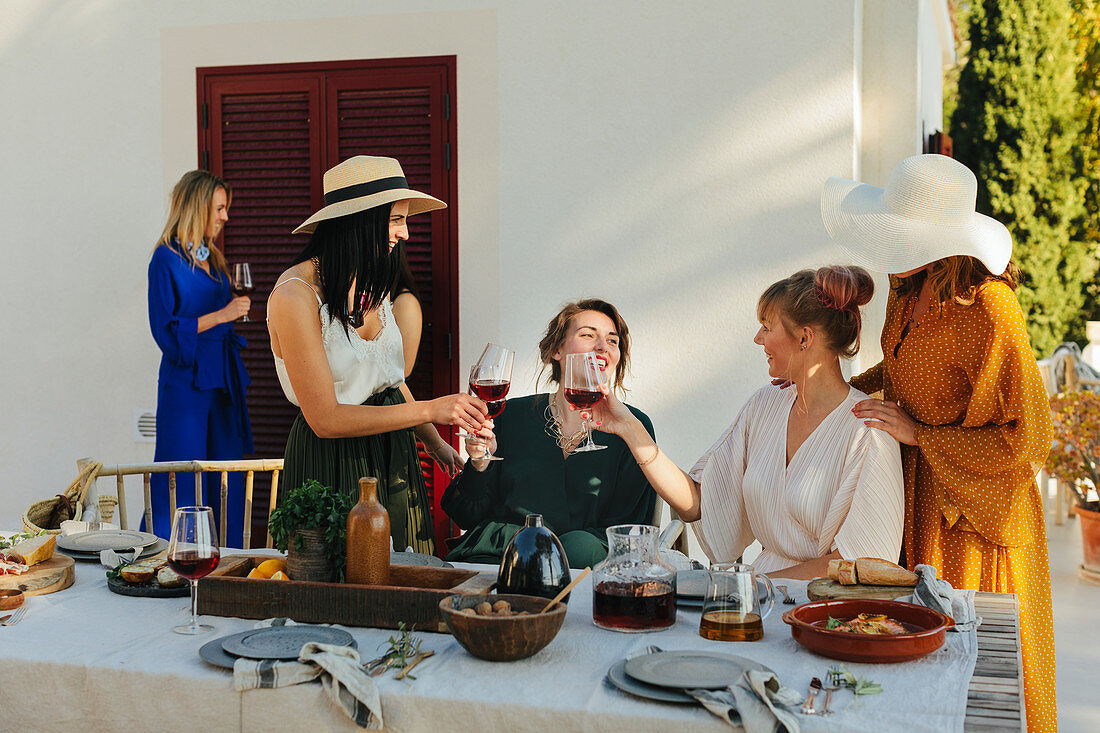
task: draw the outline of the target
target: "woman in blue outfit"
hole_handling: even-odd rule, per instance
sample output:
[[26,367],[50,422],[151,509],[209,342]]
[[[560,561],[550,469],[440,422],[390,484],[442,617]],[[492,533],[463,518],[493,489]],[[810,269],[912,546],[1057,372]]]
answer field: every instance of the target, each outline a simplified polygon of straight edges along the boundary
[[[148,307],[152,335],[162,353],[158,382],[156,461],[199,460],[234,460],[253,450],[245,393],[249,378],[239,355],[246,342],[235,333],[231,323],[249,312],[249,297],[232,297],[226,259],[213,243],[228,218],[231,185],[204,170],[187,172],[173,188],[168,221],[154,250],[148,270]],[[227,546],[240,547],[243,537],[244,491],[239,475],[230,477],[227,507]],[[152,475],[153,527],[149,530],[161,537],[169,536],[171,521],[167,474]],[[195,504],[194,475],[177,474],[177,506]],[[213,508],[220,533],[221,523],[220,481],[214,480],[203,488],[203,503]]]

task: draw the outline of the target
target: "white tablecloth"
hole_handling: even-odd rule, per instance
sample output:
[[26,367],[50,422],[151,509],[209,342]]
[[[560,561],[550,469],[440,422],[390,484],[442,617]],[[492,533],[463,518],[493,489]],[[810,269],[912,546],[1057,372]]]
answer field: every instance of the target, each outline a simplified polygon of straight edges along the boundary
[[[27,731],[102,731],[156,730],[204,731],[358,730],[331,705],[317,683],[274,690],[234,691],[231,672],[201,662],[197,650],[214,636],[186,637],[170,631],[189,616],[189,598],[151,599],[118,596],[107,590],[102,566],[78,562],[75,586],[59,593],[29,598],[26,618],[17,626],[0,629],[0,729]],[[731,730],[702,708],[645,701],[607,686],[603,677],[611,664],[652,643],[667,649],[715,650],[752,658],[774,669],[786,685],[804,691],[813,675],[823,678],[832,661],[813,655],[794,642],[780,616],[787,607],[779,603],[765,623],[765,640],[751,643],[710,642],[698,636],[699,611],[680,608],[675,628],[655,634],[621,634],[598,629],[591,622],[591,586],[586,578],[573,594],[565,624],[553,642],[535,657],[512,663],[489,663],[469,656],[450,635],[423,634],[423,645],[437,654],[417,667],[413,683],[378,677],[387,730],[537,730],[726,731]],[[920,661],[894,665],[848,665],[851,670],[883,684],[885,693],[856,699],[847,691],[834,694],[832,718],[801,718],[805,731],[961,731],[967,692],[976,653],[975,633],[950,635],[944,648]],[[364,659],[378,655],[392,630],[352,628]],[[220,636],[252,628],[253,620],[204,616]],[[786,582],[798,598],[805,600],[805,583]]]

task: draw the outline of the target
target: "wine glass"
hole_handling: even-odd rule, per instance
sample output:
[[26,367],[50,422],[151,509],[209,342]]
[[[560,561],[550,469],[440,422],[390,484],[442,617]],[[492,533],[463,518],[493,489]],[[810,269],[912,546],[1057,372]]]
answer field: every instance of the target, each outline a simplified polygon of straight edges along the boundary
[[[469,383],[470,393],[487,402],[488,418],[495,418],[503,411],[510,385],[514,355],[512,350],[490,343],[485,348],[477,363],[471,369]],[[492,455],[488,449],[481,459],[493,461],[502,459]]]
[[565,358],[563,380],[565,399],[575,408],[582,411],[583,426],[587,437],[586,443],[574,449],[572,453],[602,450],[608,447],[593,443],[589,421],[588,410],[600,401],[604,396],[599,386],[606,383],[606,377],[594,352],[567,354]]
[[212,509],[204,506],[187,506],[177,508],[173,521],[167,556],[168,566],[179,575],[190,580],[191,616],[189,624],[173,627],[176,633],[192,635],[212,631],[214,627],[198,623],[197,613],[197,581],[211,572],[217,567],[220,555]]
[[[231,287],[233,294],[238,297],[250,294],[253,290],[253,285],[250,271],[250,267],[248,263],[235,263]],[[240,320],[242,322],[250,322],[247,312]]]

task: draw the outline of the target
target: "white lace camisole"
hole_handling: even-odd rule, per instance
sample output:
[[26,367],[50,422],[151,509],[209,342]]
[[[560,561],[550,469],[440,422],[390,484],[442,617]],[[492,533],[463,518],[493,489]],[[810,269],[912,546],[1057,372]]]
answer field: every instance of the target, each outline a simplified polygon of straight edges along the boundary
[[[394,318],[388,299],[383,299],[380,306],[384,326],[373,340],[364,340],[355,329],[349,328],[346,333],[341,323],[330,317],[326,306],[314,289],[314,296],[318,299],[322,341],[332,375],[337,401],[342,404],[361,404],[371,395],[404,382],[404,361],[401,334]],[[299,405],[286,370],[284,360],[273,353],[276,371],[285,396],[294,405]],[[291,277],[276,285],[272,290],[292,280],[298,280],[313,289],[309,283],[301,278]]]

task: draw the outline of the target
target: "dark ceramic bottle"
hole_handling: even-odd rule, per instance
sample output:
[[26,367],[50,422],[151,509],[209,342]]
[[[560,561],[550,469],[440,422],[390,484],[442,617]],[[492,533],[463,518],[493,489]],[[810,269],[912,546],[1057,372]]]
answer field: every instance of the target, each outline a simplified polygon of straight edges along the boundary
[[388,585],[390,570],[390,524],[387,511],[377,499],[377,479],[370,477],[360,478],[360,500],[350,511],[347,521],[347,552],[346,579],[348,583],[374,585]]
[[524,527],[515,534],[503,552],[498,574],[497,593],[523,594],[551,598],[568,585],[571,579],[568,561],[563,547],[555,534],[543,525],[542,515],[528,514],[526,518]]

